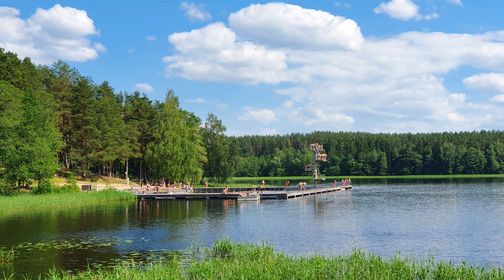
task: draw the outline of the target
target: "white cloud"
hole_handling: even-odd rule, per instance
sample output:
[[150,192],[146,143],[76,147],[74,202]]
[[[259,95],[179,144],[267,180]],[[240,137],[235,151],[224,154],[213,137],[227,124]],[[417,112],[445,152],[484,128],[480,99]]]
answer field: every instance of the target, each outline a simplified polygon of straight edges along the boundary
[[[446,87],[444,79],[451,72],[465,66],[485,72],[504,72],[504,32],[491,32],[479,34],[459,34],[435,32],[410,32],[382,38],[365,38],[359,50],[349,50],[342,48],[323,49],[299,44],[291,47],[268,43],[251,37],[246,42],[239,33],[221,23],[214,23],[203,28],[171,35],[170,40],[176,50],[174,54],[165,58],[167,74],[181,76],[189,79],[218,82],[231,82],[245,84],[271,84],[282,101],[261,113],[259,109],[246,108],[239,120],[250,120],[264,117],[262,124],[278,124],[265,120],[282,119],[282,127],[289,125],[296,131],[329,130],[360,130],[380,132],[423,131],[494,129],[504,120],[504,107],[496,104],[503,97],[495,97],[491,100],[473,101],[469,95],[451,91]],[[244,52],[246,45],[259,52]]]
[[461,6],[462,8],[463,4],[462,0],[447,0],[448,3],[451,4],[459,6]]
[[270,50],[262,46],[249,42],[237,41],[235,33],[221,23],[214,23],[200,29],[193,30],[189,32],[175,33],[169,36],[169,40],[179,52],[172,56],[163,57],[163,61],[167,64],[165,73],[169,76],[176,74],[189,79],[209,81],[225,81],[251,84],[260,83],[277,83],[287,79],[278,74],[286,70],[285,56],[283,52]]
[[276,121],[277,120],[275,111],[274,111],[270,109],[260,109],[248,108],[244,108],[244,113],[238,117],[239,120],[246,121],[252,121],[259,122],[265,124],[269,124]]
[[497,95],[491,98],[492,103],[493,102],[500,103],[504,103],[504,94],[499,94],[501,95]]
[[462,93],[452,93],[448,95],[449,101],[450,103],[455,104],[464,104],[466,101],[466,95]]
[[35,13],[27,19],[21,19],[19,10],[8,7],[0,7],[0,47],[10,51],[16,52],[20,57],[31,57],[36,63],[49,64],[60,59],[70,61],[84,61],[96,59],[99,53],[107,50],[101,43],[92,43],[88,37],[98,34],[92,19],[88,17],[86,11],[77,9],[70,7],[65,7],[57,4],[49,9],[38,8]]
[[153,86],[147,83],[136,83],[133,89],[134,91],[138,91],[144,93],[153,93],[155,90]]
[[419,8],[416,4],[409,0],[392,0],[386,3],[382,2],[379,6],[374,9],[374,13],[384,13],[388,15],[393,18],[402,20],[421,19],[421,15],[419,13]]
[[203,5],[196,5],[195,3],[189,2],[182,2],[180,6],[180,8],[184,11],[185,15],[189,20],[194,21],[204,21],[211,20],[212,18],[211,14],[206,11],[205,10]]
[[157,40],[157,37],[152,35],[146,37],[147,41],[153,42]]
[[298,47],[303,48],[327,49],[340,48],[354,50],[360,49],[364,40],[359,27],[355,21],[343,17],[335,16],[327,12],[318,10],[306,9],[296,5],[281,3],[270,3],[266,4],[253,4],[230,15],[229,20],[230,28],[236,32],[242,39],[249,40],[267,45],[294,48]]
[[467,87],[479,90],[490,92],[500,93],[504,93],[504,73],[482,73],[484,74],[479,74],[468,77],[463,80],[464,83]]
[[382,13],[386,14],[392,18],[405,21],[412,20],[430,20],[438,18],[439,14],[435,12],[429,14],[423,15],[420,14],[418,5],[416,5],[413,1],[409,0],[392,0],[388,2],[382,2],[379,6],[374,9],[374,12],[378,14]]

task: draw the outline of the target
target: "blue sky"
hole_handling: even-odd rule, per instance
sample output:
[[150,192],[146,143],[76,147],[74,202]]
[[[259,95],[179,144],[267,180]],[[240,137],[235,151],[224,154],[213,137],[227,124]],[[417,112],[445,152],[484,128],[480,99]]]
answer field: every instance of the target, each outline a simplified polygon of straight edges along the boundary
[[504,110],[504,30],[504,21],[499,14],[504,8],[502,1],[436,0],[316,1],[269,2],[265,1],[156,1],[17,1],[0,1],[0,47],[34,59],[36,63],[49,64],[58,59],[63,59],[99,84],[106,79],[119,91],[141,90],[151,98],[161,100],[170,87],[180,98],[182,107],[205,119],[208,112],[216,113],[227,125],[229,134],[280,134],[318,130],[386,132],[417,132],[502,129]]

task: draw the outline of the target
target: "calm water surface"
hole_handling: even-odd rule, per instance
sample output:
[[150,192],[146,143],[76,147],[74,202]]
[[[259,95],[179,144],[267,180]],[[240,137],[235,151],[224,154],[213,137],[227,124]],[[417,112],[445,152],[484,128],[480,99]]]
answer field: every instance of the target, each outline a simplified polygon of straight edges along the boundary
[[3,217],[0,212],[0,246],[16,248],[14,267],[15,272],[34,274],[44,272],[53,267],[69,270],[83,269],[89,265],[108,266],[131,260],[148,262],[160,258],[169,258],[175,254],[187,254],[188,248],[202,245],[211,246],[216,239],[227,237],[237,242],[260,243],[265,240],[279,250],[292,255],[336,254],[345,253],[357,248],[387,257],[399,252],[403,255],[422,259],[433,256],[438,260],[467,261],[472,265],[493,266],[504,266],[504,182],[481,182],[475,183],[370,184],[354,186],[354,190],[288,200],[276,200],[256,202],[245,202],[213,200],[189,201],[147,201],[110,207],[89,208],[63,212],[32,213],[28,215]]

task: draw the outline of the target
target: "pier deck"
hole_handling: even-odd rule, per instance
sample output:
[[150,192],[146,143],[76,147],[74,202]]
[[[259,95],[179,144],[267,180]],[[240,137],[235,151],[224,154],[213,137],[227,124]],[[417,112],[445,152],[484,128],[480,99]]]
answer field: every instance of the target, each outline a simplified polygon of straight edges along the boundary
[[261,199],[287,199],[333,192],[351,189],[352,185],[334,187],[330,185],[319,185],[317,186],[309,186],[304,190],[298,190],[297,188],[291,187],[287,190],[283,187],[270,187],[259,190],[252,188],[229,188],[229,193],[223,193],[223,188],[197,188],[193,193],[179,192],[170,193],[166,192],[160,193],[149,192],[136,194],[137,198],[141,200],[178,200],[182,199],[186,200],[195,199],[237,199],[241,192],[247,192],[256,190],[259,192]]

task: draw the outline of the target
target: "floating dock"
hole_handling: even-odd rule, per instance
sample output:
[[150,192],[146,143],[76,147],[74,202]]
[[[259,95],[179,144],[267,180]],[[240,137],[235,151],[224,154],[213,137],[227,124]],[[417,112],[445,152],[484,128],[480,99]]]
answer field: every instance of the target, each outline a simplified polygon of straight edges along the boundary
[[136,193],[137,199],[144,200],[177,200],[184,199],[182,200],[201,199],[237,199],[241,192],[258,191],[261,199],[287,199],[327,193],[351,189],[352,185],[340,186],[333,186],[329,184],[327,185],[313,185],[307,186],[305,190],[300,190],[296,187],[289,187],[286,191],[285,187],[267,187],[262,189],[254,188],[229,188],[227,193],[224,193],[224,188],[198,188],[194,189],[194,192],[154,192]]

